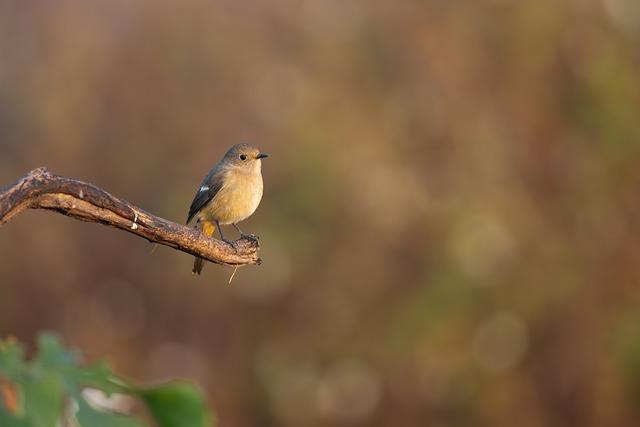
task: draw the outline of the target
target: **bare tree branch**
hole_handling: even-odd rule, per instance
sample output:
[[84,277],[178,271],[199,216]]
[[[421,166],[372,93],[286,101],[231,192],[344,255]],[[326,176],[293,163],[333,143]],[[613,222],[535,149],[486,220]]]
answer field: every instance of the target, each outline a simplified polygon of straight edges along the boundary
[[26,209],[45,209],[54,211],[79,220],[98,223],[118,228],[146,239],[205,259],[218,264],[233,266],[260,264],[258,241],[249,237],[243,237],[235,242],[235,247],[224,242],[206,237],[197,230],[155,216],[90,184],[52,174],[45,168],[37,168],[14,183],[0,189],[0,226],[6,223]]

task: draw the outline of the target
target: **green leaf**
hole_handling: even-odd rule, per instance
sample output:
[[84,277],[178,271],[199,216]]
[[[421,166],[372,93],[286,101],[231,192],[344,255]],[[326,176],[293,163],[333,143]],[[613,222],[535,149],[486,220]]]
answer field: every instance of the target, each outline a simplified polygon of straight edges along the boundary
[[201,391],[188,382],[174,382],[147,389],[135,388],[113,373],[106,363],[98,363],[85,367],[79,365],[80,356],[78,352],[65,350],[55,336],[43,333],[38,340],[39,353],[29,362],[24,361],[24,348],[13,340],[0,341],[0,383],[3,387],[0,392],[0,427],[53,427],[61,424],[66,402],[76,403],[77,409],[73,415],[80,427],[145,427],[144,422],[134,417],[91,406],[82,395],[82,390],[89,386],[109,395],[116,392],[135,396],[144,401],[159,427],[209,427],[214,425],[214,417],[207,409]]
[[65,350],[60,343],[59,339],[55,335],[44,333],[38,337],[38,344],[39,352],[33,362],[34,366],[40,366],[44,368],[58,368],[71,367],[75,366],[79,359],[79,352],[72,350]]
[[77,400],[78,406],[78,411],[76,414],[76,420],[81,427],[144,427],[144,424],[132,417],[105,411],[100,411],[93,408],[82,398]]
[[8,339],[0,341],[0,372],[10,378],[15,378],[23,368],[24,364],[23,362],[24,356],[24,347],[12,339]]
[[84,387],[90,387],[99,389],[109,396],[114,393],[130,393],[131,387],[124,381],[115,375],[107,364],[103,362],[99,362],[85,368],[79,369],[74,374],[76,383],[77,383]]
[[156,387],[143,390],[139,392],[140,397],[145,401],[150,411],[160,427],[211,427],[215,424],[213,416],[209,412],[201,392],[192,384],[182,381],[176,381],[165,384]]
[[5,427],[31,427],[26,419],[14,417],[6,412],[0,407],[0,426]]
[[32,377],[22,385],[24,396],[24,410],[30,427],[48,427],[55,426],[60,418],[63,408],[63,400],[64,392],[61,380],[59,376],[53,373],[48,373],[42,376]]

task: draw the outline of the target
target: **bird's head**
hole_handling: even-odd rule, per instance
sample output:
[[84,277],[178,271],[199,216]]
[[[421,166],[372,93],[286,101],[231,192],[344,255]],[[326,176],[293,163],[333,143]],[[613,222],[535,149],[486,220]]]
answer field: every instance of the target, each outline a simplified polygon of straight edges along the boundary
[[245,143],[241,143],[235,145],[229,149],[225,155],[223,160],[227,165],[238,168],[245,169],[249,171],[255,170],[260,171],[261,165],[261,159],[268,157],[268,155],[260,152],[260,150],[249,144]]

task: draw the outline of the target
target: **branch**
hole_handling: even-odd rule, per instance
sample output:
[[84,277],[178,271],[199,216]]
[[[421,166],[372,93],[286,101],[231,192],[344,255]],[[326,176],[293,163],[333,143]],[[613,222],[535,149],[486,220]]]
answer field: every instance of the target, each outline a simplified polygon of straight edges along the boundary
[[123,200],[117,198],[96,186],[72,179],[51,174],[45,167],[33,170],[13,184],[0,188],[0,226],[6,223],[26,209],[45,209],[54,211],[79,220],[98,223],[118,228],[146,239],[205,259],[221,265],[238,266],[261,263],[258,253],[259,245],[256,239],[244,237],[235,242],[236,248],[224,242],[207,237],[195,229],[157,217]]

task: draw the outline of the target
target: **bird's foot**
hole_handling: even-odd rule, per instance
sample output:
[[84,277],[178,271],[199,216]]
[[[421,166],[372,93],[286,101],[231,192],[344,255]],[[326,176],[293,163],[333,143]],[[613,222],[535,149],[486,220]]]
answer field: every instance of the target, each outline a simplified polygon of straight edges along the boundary
[[226,240],[228,239],[223,239],[223,241],[233,247],[236,253],[237,253],[239,249],[237,244],[236,241]]
[[242,233],[241,235],[241,239],[246,239],[256,242],[258,242],[260,237],[254,234]]

